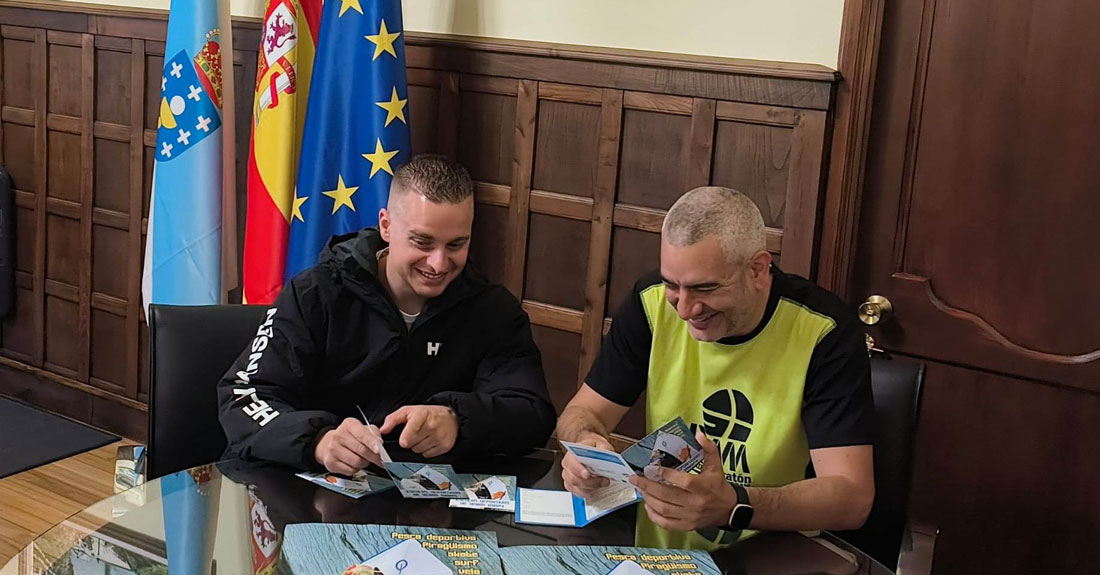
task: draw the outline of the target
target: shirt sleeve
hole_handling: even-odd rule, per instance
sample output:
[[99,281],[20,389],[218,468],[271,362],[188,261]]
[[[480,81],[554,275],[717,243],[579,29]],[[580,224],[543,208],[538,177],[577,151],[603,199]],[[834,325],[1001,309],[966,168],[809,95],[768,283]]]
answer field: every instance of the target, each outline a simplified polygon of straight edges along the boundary
[[646,387],[652,339],[652,333],[641,300],[639,287],[652,284],[643,280],[637,283],[631,295],[615,313],[610,331],[604,338],[598,355],[585,380],[587,385],[606,399],[623,406],[632,407]]
[[863,336],[855,321],[838,325],[818,343],[811,358],[804,390],[802,416],[810,449],[873,444],[874,434],[874,409],[870,377],[870,365]]

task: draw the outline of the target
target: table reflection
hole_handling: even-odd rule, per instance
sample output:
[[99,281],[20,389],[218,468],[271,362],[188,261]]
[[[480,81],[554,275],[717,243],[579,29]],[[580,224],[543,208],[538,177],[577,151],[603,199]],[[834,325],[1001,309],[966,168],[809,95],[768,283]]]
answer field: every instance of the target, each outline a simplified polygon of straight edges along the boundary
[[[614,512],[582,529],[516,524],[511,513],[449,508],[447,500],[415,500],[402,498],[396,489],[355,499],[328,490],[295,476],[293,470],[273,465],[231,461],[203,466],[155,480],[92,506],[40,536],[1,571],[0,575],[19,574],[81,575],[116,574],[153,575],[167,572],[170,563],[172,575],[253,574],[285,573],[287,569],[278,560],[283,531],[288,524],[313,522],[399,525],[496,532],[499,546],[532,545],[634,545],[634,506]],[[794,533],[763,533],[712,555],[724,574],[737,574],[890,573],[856,549],[826,534],[813,538]],[[523,458],[496,458],[452,463],[458,472],[515,475],[519,486],[562,490],[558,454],[544,450]]]

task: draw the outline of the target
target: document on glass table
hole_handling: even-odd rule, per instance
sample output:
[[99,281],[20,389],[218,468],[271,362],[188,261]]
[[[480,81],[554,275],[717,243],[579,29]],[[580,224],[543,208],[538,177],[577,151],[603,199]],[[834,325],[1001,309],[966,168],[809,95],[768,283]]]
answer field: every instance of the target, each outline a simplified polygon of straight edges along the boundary
[[598,490],[587,498],[582,498],[567,491],[543,490],[519,488],[516,494],[516,522],[521,523],[570,527],[582,527],[614,511],[640,501],[641,497],[633,486],[626,484],[614,483],[609,486]]

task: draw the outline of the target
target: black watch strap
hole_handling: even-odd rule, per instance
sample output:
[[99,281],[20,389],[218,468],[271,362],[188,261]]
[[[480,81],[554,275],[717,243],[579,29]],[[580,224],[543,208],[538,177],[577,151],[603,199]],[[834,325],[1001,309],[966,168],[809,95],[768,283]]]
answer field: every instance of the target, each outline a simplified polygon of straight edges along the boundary
[[728,530],[739,530],[748,528],[751,523],[754,514],[754,510],[749,499],[748,492],[743,486],[736,484],[730,484],[734,489],[737,496],[737,502],[731,511],[726,528]]
[[738,484],[731,484],[735,491],[737,495],[737,504],[746,504],[751,505],[748,494],[747,490],[742,486]]

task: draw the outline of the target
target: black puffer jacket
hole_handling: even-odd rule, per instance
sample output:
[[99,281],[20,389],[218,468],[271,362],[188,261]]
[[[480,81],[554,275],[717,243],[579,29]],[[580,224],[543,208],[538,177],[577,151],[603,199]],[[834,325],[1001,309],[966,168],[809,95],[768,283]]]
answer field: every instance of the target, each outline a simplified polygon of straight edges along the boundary
[[335,426],[345,417],[358,417],[357,404],[374,424],[380,424],[389,413],[404,405],[429,404],[450,406],[458,415],[460,431],[453,453],[468,455],[521,454],[546,444],[555,424],[555,411],[548,397],[539,351],[533,341],[528,317],[514,296],[501,286],[492,284],[468,265],[440,296],[428,301],[410,330],[379,281],[376,253],[386,245],[374,228],[331,239],[318,265],[294,277],[275,302],[253,340],[218,385],[220,419],[229,441],[226,456],[273,461],[301,468],[318,468],[312,453],[319,433]]

